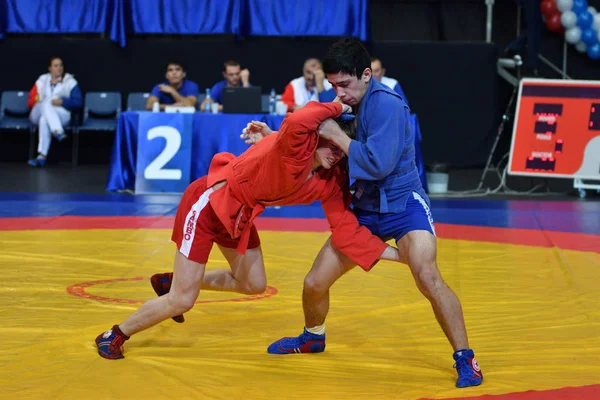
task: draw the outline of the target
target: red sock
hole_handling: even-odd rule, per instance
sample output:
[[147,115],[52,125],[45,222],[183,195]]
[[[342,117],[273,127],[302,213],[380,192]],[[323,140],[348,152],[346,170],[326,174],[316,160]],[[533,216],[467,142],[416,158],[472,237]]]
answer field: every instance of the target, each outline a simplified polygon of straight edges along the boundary
[[112,328],[113,332],[118,335],[120,336],[125,340],[131,339],[130,338],[130,336],[125,335],[121,330],[118,325],[114,325]]

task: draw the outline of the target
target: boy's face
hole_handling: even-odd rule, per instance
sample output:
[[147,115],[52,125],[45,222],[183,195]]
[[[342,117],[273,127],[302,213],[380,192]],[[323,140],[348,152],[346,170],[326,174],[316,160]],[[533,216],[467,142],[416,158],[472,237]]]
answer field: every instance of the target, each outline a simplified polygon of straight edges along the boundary
[[344,154],[335,144],[328,140],[320,138],[314,157],[318,164],[319,164],[325,169],[330,169],[336,165],[340,161]]
[[166,76],[167,81],[172,85],[176,85],[180,83],[181,83],[185,76],[185,72],[183,70],[181,66],[174,64],[170,64],[167,69]]
[[327,78],[333,87],[337,96],[342,102],[351,106],[355,106],[360,104],[368,88],[369,83],[372,77],[372,72],[370,68],[366,68],[362,73],[361,77],[357,79],[357,77],[345,73],[327,74]]

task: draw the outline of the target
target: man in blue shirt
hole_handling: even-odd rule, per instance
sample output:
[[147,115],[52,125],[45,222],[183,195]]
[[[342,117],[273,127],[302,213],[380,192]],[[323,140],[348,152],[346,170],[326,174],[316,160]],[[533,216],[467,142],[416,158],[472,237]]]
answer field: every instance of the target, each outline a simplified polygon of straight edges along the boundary
[[166,67],[166,81],[153,87],[146,104],[146,110],[152,110],[154,103],[158,102],[160,106],[160,110],[164,110],[165,106],[188,106],[195,107],[198,100],[199,91],[197,83],[185,79],[186,75],[183,65],[181,63],[172,61],[168,63]]
[[210,97],[206,97],[203,101],[200,107],[201,110],[205,110],[206,104],[210,104],[215,103],[219,104],[219,111],[223,110],[222,101],[222,92],[225,87],[242,87],[247,88],[252,86],[249,81],[250,73],[248,69],[241,69],[241,66],[239,62],[234,60],[228,60],[224,62],[222,75],[225,79],[215,84],[210,91]]
[[[436,237],[428,199],[422,188],[415,162],[414,137],[409,120],[410,110],[399,94],[373,78],[370,56],[362,44],[357,39],[343,39],[332,45],[323,63],[324,70],[340,101],[353,107],[356,116],[357,132],[356,140],[351,139],[326,120],[319,128],[320,135],[332,141],[348,156],[350,178],[355,180],[353,200],[354,210],[359,222],[385,241],[394,239],[404,263],[408,264],[418,288],[431,303],[435,316],[455,351],[453,356],[458,374],[457,387],[475,386],[481,384],[483,375],[469,346],[461,305],[457,297],[444,281],[436,264]],[[323,351],[325,347],[325,320],[329,307],[329,288],[345,273],[356,266],[333,246],[330,238],[322,248],[304,281],[303,302],[305,329],[300,336],[280,339],[269,346],[268,352],[274,354],[288,354]]]

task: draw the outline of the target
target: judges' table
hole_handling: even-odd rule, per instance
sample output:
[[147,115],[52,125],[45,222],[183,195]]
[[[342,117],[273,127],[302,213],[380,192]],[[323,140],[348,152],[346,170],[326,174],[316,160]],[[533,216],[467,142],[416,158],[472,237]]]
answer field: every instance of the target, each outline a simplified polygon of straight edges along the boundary
[[[284,116],[260,114],[218,114],[197,113],[193,114],[180,114],[180,118],[189,119],[191,123],[191,158],[189,175],[192,181],[207,174],[210,162],[214,154],[221,152],[228,152],[238,155],[245,151],[248,147],[240,137],[242,130],[250,120],[255,120],[264,122],[276,131],[280,125]],[[138,139],[138,130],[140,114],[152,114],[157,120],[164,120],[166,126],[174,114],[138,112],[122,112],[119,117],[109,170],[109,178],[106,190],[111,191],[131,190],[135,188]]]
[[[140,112],[122,112],[119,117],[109,170],[109,177],[106,190],[113,191],[134,190],[136,186],[136,175],[144,179],[149,177],[147,167],[144,174],[138,173],[138,139],[148,139],[144,143],[152,141],[160,144],[158,153],[150,155],[146,150],[140,154],[147,159],[144,165],[155,165],[154,171],[166,173],[176,162],[182,138],[186,138],[185,130],[191,137],[191,148],[187,149],[189,156],[180,159],[179,167],[185,169],[185,173],[169,178],[175,180],[178,176],[181,184],[173,192],[181,192],[189,182],[207,174],[213,155],[220,152],[228,152],[238,155],[249,148],[240,137],[242,130],[250,120],[263,121],[274,130],[278,130],[284,116],[263,114],[210,114],[206,113],[184,114],[175,114]],[[411,123],[415,132],[415,140],[417,159],[417,166],[423,182],[425,176],[419,143],[421,135],[416,115],[411,115]],[[143,133],[148,138],[138,138],[141,125]],[[167,132],[157,132],[156,128],[166,128]],[[176,136],[170,135],[169,128]],[[155,138],[163,138],[162,143]],[[178,129],[170,129],[173,125]]]

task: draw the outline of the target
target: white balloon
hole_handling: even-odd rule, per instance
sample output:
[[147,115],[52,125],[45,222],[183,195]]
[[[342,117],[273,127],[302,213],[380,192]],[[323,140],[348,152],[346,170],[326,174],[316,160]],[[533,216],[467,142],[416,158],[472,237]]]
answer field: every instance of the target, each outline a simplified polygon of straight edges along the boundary
[[595,7],[591,6],[588,7],[588,12],[589,12],[594,16],[598,13]]
[[562,24],[567,30],[576,26],[577,22],[577,18],[576,14],[572,11],[565,11],[561,16],[561,22]]
[[578,27],[574,27],[569,29],[565,32],[565,40],[569,43],[574,44],[578,43],[581,39],[582,33],[581,29]]
[[576,50],[582,53],[585,53],[587,49],[587,45],[585,43],[580,41],[575,46]]
[[557,8],[562,12],[570,11],[572,9],[573,5],[573,0],[557,0]]
[[599,13],[595,15],[594,14],[593,24],[592,26],[595,31],[600,32],[600,13]]

